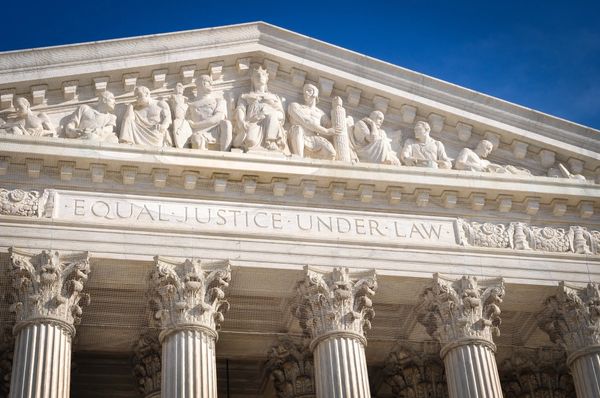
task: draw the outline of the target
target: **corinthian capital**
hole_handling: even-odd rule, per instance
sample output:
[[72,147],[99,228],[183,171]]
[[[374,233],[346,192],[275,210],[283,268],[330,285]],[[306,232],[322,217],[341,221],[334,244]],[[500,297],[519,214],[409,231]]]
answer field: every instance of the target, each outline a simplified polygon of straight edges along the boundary
[[344,332],[358,336],[366,343],[364,334],[371,326],[370,320],[375,316],[372,306],[372,299],[377,288],[375,272],[353,274],[346,268],[334,268],[333,272],[326,273],[306,268],[305,279],[297,285],[297,300],[294,314],[298,317],[302,330],[314,340],[330,333]]
[[474,339],[483,340],[493,345],[493,334],[499,335],[499,326],[501,322],[499,305],[505,292],[503,279],[496,279],[480,282],[474,277],[464,276],[457,280],[449,279],[434,273],[433,283],[425,289],[420,298],[421,303],[417,306],[417,320],[424,325],[429,335],[438,340],[444,345],[466,339]]
[[590,283],[585,287],[570,286],[561,281],[557,294],[546,299],[544,310],[538,315],[538,326],[547,333],[552,341],[570,352],[594,346],[600,345],[600,286],[596,283]]
[[143,397],[160,396],[161,386],[161,346],[158,337],[158,333],[154,331],[149,331],[141,335],[134,349],[133,364],[133,372],[134,376],[138,382],[138,389]]
[[10,273],[12,281],[12,291],[14,298],[11,310],[15,312],[16,318],[15,331],[33,322],[54,322],[64,327],[74,336],[75,330],[74,325],[79,324],[82,314],[81,306],[89,304],[89,295],[82,292],[90,271],[88,253],[59,253],[58,251],[44,250],[38,253],[14,248],[10,248],[11,264]]
[[301,342],[296,342],[288,338],[282,338],[277,346],[272,347],[269,353],[269,360],[266,366],[268,371],[273,379],[278,398],[314,398],[315,394],[313,357],[308,345]]
[[168,332],[178,328],[197,327],[203,328],[217,338],[216,332],[224,319],[223,313],[228,310],[229,305],[225,298],[224,288],[228,287],[231,277],[229,262],[205,262],[199,259],[187,259],[182,262],[155,257],[155,270],[151,273],[149,283],[150,307],[161,328]]

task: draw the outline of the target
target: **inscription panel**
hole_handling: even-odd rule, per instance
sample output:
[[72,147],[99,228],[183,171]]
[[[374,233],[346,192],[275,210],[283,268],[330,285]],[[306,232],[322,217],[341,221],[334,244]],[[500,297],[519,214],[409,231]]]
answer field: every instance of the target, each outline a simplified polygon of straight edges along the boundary
[[418,244],[444,246],[458,245],[456,221],[448,218],[409,216],[395,214],[315,209],[267,205],[234,203],[194,200],[185,201],[135,196],[59,191],[54,191],[50,199],[51,207],[45,215],[57,220],[72,221],[87,224],[106,224],[134,229],[177,230],[214,234],[287,239],[315,240],[326,242],[345,242],[388,245]]

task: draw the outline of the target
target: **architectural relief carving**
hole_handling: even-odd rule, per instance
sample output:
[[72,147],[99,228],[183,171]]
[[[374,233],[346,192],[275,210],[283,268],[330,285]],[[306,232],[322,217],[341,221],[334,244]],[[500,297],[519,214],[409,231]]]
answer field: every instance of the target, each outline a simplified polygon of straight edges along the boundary
[[571,173],[565,165],[561,163],[557,163],[555,166],[548,169],[547,176],[557,178],[566,178],[571,179],[582,180],[582,181],[586,180],[585,176],[575,173]]
[[452,168],[452,164],[451,159],[447,156],[443,143],[430,137],[431,128],[428,122],[419,121],[414,126],[415,139],[410,138],[406,140],[401,152],[401,159],[403,163],[408,166],[414,166],[434,168],[448,169]]
[[487,140],[481,140],[475,149],[463,148],[460,152],[455,161],[455,169],[482,172],[523,175],[532,175],[529,170],[509,165],[504,166],[492,163],[486,159],[494,148],[493,143]]
[[184,88],[183,83],[177,83],[175,89],[175,93],[169,97],[168,102],[171,108],[171,114],[173,118],[173,122],[171,128],[171,135],[168,135],[167,146],[173,146],[178,148],[189,147],[189,140],[192,134],[192,130],[189,123],[186,119],[186,115],[188,110],[187,97],[183,96]]
[[313,356],[307,344],[300,342],[295,342],[289,338],[282,338],[276,346],[272,347],[269,353],[269,359],[266,365],[267,371],[271,374],[277,394],[278,398],[314,398],[315,396]]
[[187,118],[193,132],[191,136],[191,144],[192,148],[204,150],[216,146],[218,150],[227,151],[231,150],[233,135],[231,122],[227,119],[227,105],[224,99],[216,97],[212,92],[212,78],[208,75],[202,75],[196,80],[197,95],[189,104],[187,110]]
[[114,113],[115,103],[114,95],[108,91],[104,91],[98,95],[98,102],[95,109],[87,105],[82,105],[72,114],[64,128],[64,133],[66,137],[103,142],[114,143],[120,142],[115,132],[115,128],[117,124],[117,119]]
[[386,361],[383,371],[385,383],[391,387],[393,393],[395,397],[416,398],[448,398],[448,390],[445,378],[444,365],[440,358],[439,353],[434,354],[422,352],[418,352],[405,345],[398,345],[393,352],[391,352]]
[[544,310],[538,315],[538,326],[549,335],[550,339],[570,353],[587,347],[600,346],[600,285],[596,283],[590,283],[584,288],[573,287],[561,282],[557,294],[548,298],[545,303]]
[[371,321],[375,314],[372,305],[372,299],[377,288],[377,283],[375,273],[363,274],[351,274],[347,268],[335,268],[329,273],[324,273],[307,268],[305,279],[297,285],[297,300],[294,310],[304,332],[313,339],[317,339],[328,333],[337,332],[345,332],[364,338],[365,332],[371,328]]
[[369,116],[358,121],[354,126],[351,136],[351,141],[358,157],[360,161],[371,163],[378,163],[394,165],[400,165],[400,161],[397,156],[396,152],[392,150],[391,141],[387,136],[385,130],[381,129],[384,119],[384,114],[380,111],[373,111]]
[[518,250],[531,250],[553,252],[569,252],[579,254],[600,254],[600,244],[600,231],[589,231],[585,228],[580,226],[573,226],[568,228],[538,227],[519,222],[505,224],[470,222],[458,218],[459,233],[461,237],[461,244],[479,247],[504,248],[510,248]]
[[160,397],[161,385],[161,347],[157,332],[153,331],[148,331],[141,335],[134,349],[133,362],[133,374],[138,384],[138,389],[143,397]]
[[12,293],[14,297],[11,309],[16,315],[16,330],[24,327],[33,322],[44,322],[58,324],[74,335],[75,331],[74,326],[79,324],[82,314],[82,306],[89,304],[89,295],[81,292],[90,272],[88,253],[61,254],[57,251],[44,250],[39,253],[33,253],[20,249],[10,248],[11,263],[9,272],[12,279]]
[[319,91],[315,85],[308,83],[303,86],[303,92],[304,104],[294,102],[290,104],[288,111],[291,125],[289,133],[290,137],[290,148],[292,153],[301,157],[307,157],[332,160],[336,159],[336,151],[333,145],[328,138],[332,139],[337,134],[336,129],[332,127],[331,120],[326,113],[317,107]]
[[41,216],[44,206],[44,202],[47,197],[46,193],[42,194],[37,191],[24,191],[20,189],[9,190],[0,188],[0,215],[9,215],[35,217]]
[[267,70],[260,66],[253,68],[251,72],[251,80],[252,92],[241,94],[238,100],[235,112],[233,147],[240,148],[245,151],[262,148],[275,151],[284,151],[286,147],[286,136],[283,127],[285,120],[285,113],[282,102],[279,96],[269,91],[268,86],[269,76]]
[[440,341],[444,345],[461,340],[470,339],[483,340],[493,345],[493,335],[499,335],[500,315],[500,306],[505,291],[502,279],[491,280],[482,285],[473,277],[464,276],[457,280],[447,279],[435,273],[433,282],[421,295],[421,301],[416,310],[418,320],[426,329],[429,335]]
[[510,359],[505,360],[500,366],[501,382],[505,398],[568,398],[575,397],[575,389],[572,378],[566,365],[566,357],[563,351],[542,349],[538,350],[527,349],[521,349],[515,351]]
[[14,121],[2,123],[0,123],[0,133],[6,133],[18,135],[25,135],[37,137],[41,137],[45,136],[56,137],[56,129],[48,116],[44,113],[34,113],[31,109],[30,101],[22,97],[20,97],[15,100],[15,109],[16,113]]
[[154,317],[159,323],[160,327],[167,332],[191,326],[199,326],[216,336],[216,332],[224,319],[224,313],[229,309],[229,304],[225,299],[224,289],[229,286],[231,272],[228,262],[205,263],[198,259],[187,259],[182,262],[175,262],[159,257],[155,257],[155,270],[151,273],[149,282],[150,288],[150,303]]
[[120,137],[120,141],[124,143],[158,147],[162,147],[168,144],[169,127],[172,121],[170,108],[165,101],[153,99],[150,94],[150,90],[144,86],[137,86],[134,91],[136,97],[136,101],[128,106],[121,125]]
[[336,155],[336,160],[348,162],[355,161],[357,160],[356,154],[353,152],[348,131],[349,127],[353,120],[352,119],[348,120],[341,97],[337,96],[332,99],[331,119],[332,121],[332,126],[335,131],[335,133],[332,138]]

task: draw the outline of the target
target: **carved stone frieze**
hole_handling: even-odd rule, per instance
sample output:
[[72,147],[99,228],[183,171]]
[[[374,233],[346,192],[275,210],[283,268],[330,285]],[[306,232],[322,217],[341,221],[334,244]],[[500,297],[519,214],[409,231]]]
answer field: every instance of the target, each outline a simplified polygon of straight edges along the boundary
[[399,344],[389,355],[386,361],[383,371],[385,383],[389,385],[393,392],[393,396],[409,398],[444,398],[448,397],[448,390],[445,378],[444,365],[439,355],[439,350],[435,353],[420,352],[413,349],[407,345]]
[[229,304],[225,298],[225,293],[224,289],[228,287],[231,277],[231,270],[228,262],[206,263],[199,259],[186,259],[182,262],[174,261],[160,257],[155,257],[155,270],[150,274],[149,283],[149,299],[154,318],[165,331],[169,331],[187,327],[200,327],[210,332],[216,337],[216,333],[224,319],[224,314],[229,308]]
[[571,353],[578,350],[593,346],[600,346],[600,285],[596,283],[589,283],[585,288],[574,287],[561,282],[556,294],[546,299],[544,310],[538,315],[538,326],[549,335],[551,340]]
[[160,394],[161,388],[161,345],[159,341],[159,337],[157,331],[147,331],[141,335],[137,343],[134,348],[133,363],[133,374],[137,382],[139,391],[144,397],[148,397],[154,394]]
[[584,227],[574,226],[562,228],[533,226],[520,222],[515,222],[507,224],[470,222],[462,219],[457,219],[461,240],[461,244],[475,247],[508,248],[519,250],[532,250],[539,251],[584,254],[600,254],[600,231],[590,231]]
[[502,279],[493,279],[481,283],[474,277],[464,276],[457,280],[448,279],[439,275],[435,274],[431,285],[425,289],[420,298],[420,303],[416,310],[418,321],[425,327],[428,334],[444,345],[466,339],[477,339],[493,344],[493,335],[499,335],[500,317],[501,311],[499,307],[505,292],[504,284]]
[[575,397],[575,389],[572,378],[566,364],[566,357],[564,351],[542,349],[538,350],[526,349],[515,350],[512,357],[503,362],[499,367],[501,378],[502,387],[505,398],[566,398]]
[[272,347],[269,353],[269,359],[266,365],[267,371],[271,374],[277,394],[278,398],[314,398],[315,396],[313,355],[308,346],[305,342],[296,342],[289,338],[282,338],[276,346]]
[[13,303],[10,308],[16,315],[16,329],[33,322],[47,322],[56,323],[65,328],[74,336],[75,330],[74,325],[79,324],[82,314],[82,306],[89,304],[90,299],[88,294],[82,292],[90,271],[88,252],[71,253],[67,254],[52,250],[44,250],[40,252],[30,252],[22,249],[10,248],[11,263],[9,273],[12,280],[12,287]]
[[377,289],[376,276],[374,272],[358,274],[353,274],[346,268],[334,268],[332,272],[326,273],[307,268],[305,278],[297,285],[297,299],[294,309],[296,315],[304,332],[314,340],[330,333],[341,332],[352,334],[364,339],[365,332],[371,328],[371,321],[374,316],[372,299]]
[[0,188],[0,215],[8,215],[34,217],[39,217],[42,212],[47,195],[46,194],[42,194],[38,191],[26,191],[19,189],[11,190]]

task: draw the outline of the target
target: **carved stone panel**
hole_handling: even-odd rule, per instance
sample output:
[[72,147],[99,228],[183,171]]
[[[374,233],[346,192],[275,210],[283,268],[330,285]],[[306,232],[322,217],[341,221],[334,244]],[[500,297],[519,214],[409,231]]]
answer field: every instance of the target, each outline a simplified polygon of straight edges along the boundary
[[161,346],[158,337],[157,331],[147,331],[141,335],[137,343],[134,348],[133,363],[133,374],[138,384],[138,389],[144,398],[153,394],[160,394],[161,388]]
[[313,356],[306,342],[295,341],[289,338],[282,338],[276,346],[272,347],[269,353],[269,359],[266,365],[267,371],[271,374],[277,394],[278,398],[314,398],[315,396]]
[[37,191],[26,191],[19,189],[11,190],[0,188],[0,215],[26,216],[31,217],[35,217],[39,216],[43,208],[43,203],[45,200],[46,196]]

